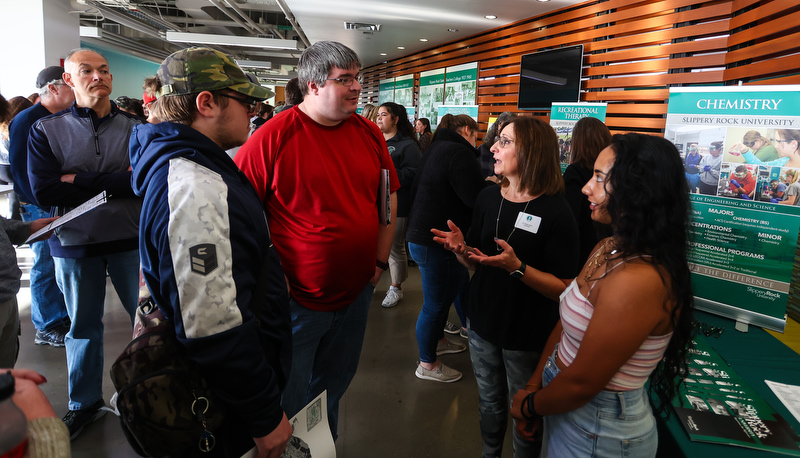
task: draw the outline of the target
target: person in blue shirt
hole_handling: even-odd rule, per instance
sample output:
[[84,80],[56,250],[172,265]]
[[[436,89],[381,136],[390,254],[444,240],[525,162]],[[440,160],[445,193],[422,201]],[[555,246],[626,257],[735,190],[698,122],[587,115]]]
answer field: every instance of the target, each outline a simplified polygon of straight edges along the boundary
[[[20,198],[22,220],[28,222],[49,216],[49,208],[40,207],[33,195],[28,174],[27,148],[30,130],[34,123],[40,119],[69,108],[75,100],[72,88],[65,83],[62,77],[65,68],[58,66],[51,66],[42,70],[37,77],[36,84],[40,97],[40,102],[18,114],[9,126],[9,159],[15,192]],[[50,345],[56,347],[64,347],[65,334],[69,331],[70,323],[64,298],[56,282],[54,261],[47,240],[30,243],[34,258],[30,273],[31,305],[31,318],[36,330],[34,343],[38,345]]]

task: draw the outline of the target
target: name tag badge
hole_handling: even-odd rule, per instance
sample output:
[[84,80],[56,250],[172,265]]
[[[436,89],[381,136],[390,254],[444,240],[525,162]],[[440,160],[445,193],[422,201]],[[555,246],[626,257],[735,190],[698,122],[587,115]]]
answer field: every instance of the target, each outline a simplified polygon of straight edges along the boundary
[[542,218],[531,214],[520,212],[518,216],[514,227],[531,233],[537,233],[541,223]]

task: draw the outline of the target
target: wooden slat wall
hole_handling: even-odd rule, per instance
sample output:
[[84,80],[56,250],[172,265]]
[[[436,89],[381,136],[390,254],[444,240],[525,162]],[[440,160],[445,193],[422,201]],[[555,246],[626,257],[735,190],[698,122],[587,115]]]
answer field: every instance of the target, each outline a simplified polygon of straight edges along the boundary
[[[521,56],[536,51],[578,44],[584,44],[584,63],[581,102],[608,102],[607,126],[614,132],[633,131],[663,135],[669,87],[700,85],[769,84],[800,84],[800,7],[795,0],[736,0],[699,2],[695,0],[638,1],[634,0],[592,0],[539,17],[535,17],[364,69],[365,80],[361,104],[376,100],[379,80],[414,73],[417,91],[420,72],[470,62],[479,62],[479,81],[478,86],[479,124],[485,131],[490,117],[505,111],[520,112],[516,107]],[[525,112],[548,121],[549,112]]]

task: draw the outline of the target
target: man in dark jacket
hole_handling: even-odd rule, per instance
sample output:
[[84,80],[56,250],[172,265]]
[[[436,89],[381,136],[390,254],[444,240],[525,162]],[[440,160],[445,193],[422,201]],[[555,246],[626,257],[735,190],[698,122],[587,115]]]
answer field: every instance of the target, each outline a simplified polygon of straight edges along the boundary
[[107,274],[111,280],[123,306],[132,318],[137,304],[139,276],[138,235],[138,220],[141,202],[132,192],[130,165],[127,153],[127,144],[133,127],[143,121],[118,109],[109,99],[113,79],[107,60],[94,50],[78,49],[69,53],[65,60],[64,81],[74,90],[75,102],[71,108],[41,119],[31,129],[28,147],[28,172],[34,199],[41,207],[56,207],[56,217],[105,191],[109,197],[106,203],[58,228],[49,241],[59,286],[63,293],[72,325],[65,339],[68,366],[69,411],[64,418],[73,440],[90,423],[105,415],[102,389],[103,373],[103,317]]
[[[161,65],[157,73],[158,97],[152,108],[162,123],[135,127],[130,146],[134,191],[144,197],[140,226],[140,248],[144,278],[156,303],[175,324],[176,333],[214,392],[225,403],[228,411],[222,431],[215,432],[217,445],[211,456],[240,456],[257,446],[259,457],[279,457],[293,431],[279,403],[290,364],[291,334],[287,287],[276,256],[264,267],[271,245],[266,218],[256,192],[224,150],[241,145],[249,136],[249,119],[257,102],[269,96],[268,90],[250,82],[230,56],[208,48],[189,48],[172,54]],[[258,284],[266,279],[266,298],[258,296]]]
[[[9,126],[9,159],[14,180],[14,190],[21,200],[21,214],[23,221],[30,221],[49,216],[49,208],[40,207],[33,196],[28,175],[28,159],[27,148],[30,129],[35,122],[42,118],[69,108],[75,99],[72,89],[63,80],[64,67],[52,66],[42,70],[37,77],[36,86],[39,90],[40,102],[18,114]],[[47,240],[29,244],[35,259],[30,271],[31,306],[31,318],[36,330],[34,342],[38,345],[64,346],[65,334],[69,331],[70,323],[64,298],[56,283],[54,263]]]

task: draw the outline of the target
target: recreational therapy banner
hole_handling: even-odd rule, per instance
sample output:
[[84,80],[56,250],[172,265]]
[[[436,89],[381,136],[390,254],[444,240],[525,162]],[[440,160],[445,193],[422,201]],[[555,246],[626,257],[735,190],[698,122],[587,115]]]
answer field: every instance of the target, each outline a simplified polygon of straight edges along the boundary
[[787,306],[800,296],[800,279],[793,269],[798,251],[798,235],[800,231],[800,156],[789,150],[797,148],[797,143],[786,139],[800,132],[800,86],[755,86],[751,87],[709,87],[671,88],[665,136],[676,145],[684,158],[686,178],[692,193],[691,245],[689,255],[697,307],[738,320],[780,331],[784,329]]
[[425,118],[429,119],[432,130],[438,125],[438,106],[442,105],[444,96],[445,68],[433,70],[420,73],[419,105],[418,109],[420,118]]
[[574,126],[580,118],[589,117],[593,117],[605,122],[606,113],[607,107],[607,103],[553,103],[551,108],[550,119],[550,125],[555,129],[558,136],[561,167],[562,175],[571,161],[571,149],[572,133]]
[[413,74],[409,74],[395,78],[394,93],[394,102],[408,109],[413,107],[413,97],[414,79]]
[[395,78],[390,78],[388,79],[380,80],[379,84],[378,105],[382,104],[386,102],[394,102],[395,96]]

